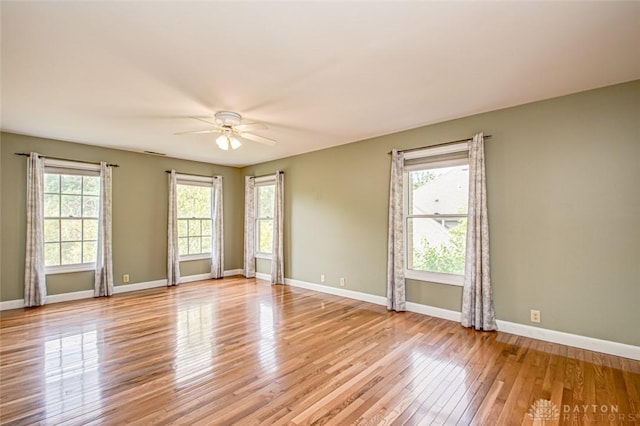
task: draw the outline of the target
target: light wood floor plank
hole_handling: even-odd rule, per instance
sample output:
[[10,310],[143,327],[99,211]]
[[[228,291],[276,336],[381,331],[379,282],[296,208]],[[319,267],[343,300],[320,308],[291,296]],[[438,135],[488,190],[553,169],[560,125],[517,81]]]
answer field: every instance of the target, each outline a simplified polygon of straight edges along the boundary
[[[544,424],[597,424],[602,407],[628,417],[607,418],[605,424],[633,424],[640,421],[640,362],[506,334],[474,332],[453,322],[412,313],[389,313],[384,307],[286,286],[271,286],[251,278],[231,277],[220,280],[209,280],[171,288],[154,289],[94,299],[0,312],[0,425],[78,425],[109,424],[158,425],[186,424],[201,425],[285,425],[406,424],[467,425],[538,424],[528,411],[536,399],[551,401],[561,416]],[[580,420],[563,418],[565,406],[579,411]]]

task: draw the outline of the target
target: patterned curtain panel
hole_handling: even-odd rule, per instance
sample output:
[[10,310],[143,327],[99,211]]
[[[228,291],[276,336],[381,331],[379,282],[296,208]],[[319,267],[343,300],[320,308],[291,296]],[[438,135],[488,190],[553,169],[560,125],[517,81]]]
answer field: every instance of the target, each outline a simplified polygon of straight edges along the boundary
[[27,161],[27,191],[26,198],[27,218],[24,293],[24,305],[28,307],[44,305],[46,297],[46,280],[44,258],[44,159],[33,151]]
[[178,285],[180,281],[180,264],[178,240],[177,211],[177,182],[175,170],[171,170],[169,177],[169,189],[168,212],[168,237],[167,274],[167,285],[170,286]]
[[255,277],[255,217],[256,213],[255,208],[255,178],[248,175],[245,179],[245,211],[244,234],[244,276],[248,278]]
[[273,224],[273,247],[271,263],[271,284],[284,284],[284,257],[283,234],[284,228],[283,224],[284,210],[284,174],[277,170],[276,174],[275,191],[275,200]]
[[94,297],[109,296],[113,294],[112,238],[112,168],[104,162],[100,162],[100,188],[101,192],[98,227],[98,242],[94,283]]
[[387,282],[387,308],[391,310],[400,311],[406,311],[406,289],[404,273],[403,197],[404,154],[394,149],[392,155],[389,208],[388,251]]
[[224,275],[224,242],[223,207],[223,180],[222,176],[215,176],[212,182],[212,191],[213,195],[212,200],[213,223],[212,236],[211,269],[211,274],[212,278],[222,278]]
[[484,142],[483,133],[475,135],[469,146],[469,194],[465,270],[461,324],[466,327],[473,327],[477,330],[491,331],[497,329],[493,303],[489,264],[489,235],[486,180],[485,171]]

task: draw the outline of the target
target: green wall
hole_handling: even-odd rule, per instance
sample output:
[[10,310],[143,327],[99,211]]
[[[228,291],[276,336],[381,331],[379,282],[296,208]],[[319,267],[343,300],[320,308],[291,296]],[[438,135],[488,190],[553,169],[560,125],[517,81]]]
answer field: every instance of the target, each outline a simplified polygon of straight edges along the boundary
[[[1,185],[1,270],[0,301],[23,299],[24,256],[25,248],[25,203],[26,159],[13,153],[35,151],[45,155],[88,161],[106,161],[121,165],[113,170],[113,244],[115,285],[122,284],[122,274],[130,274],[130,283],[166,279],[166,233],[168,186],[166,170],[173,168],[180,172],[207,175],[223,175],[225,236],[225,270],[242,268],[242,243],[243,221],[237,211],[243,208],[244,186],[241,169],[79,144],[6,133],[2,133],[0,137]],[[84,290],[93,288],[93,272],[47,275],[48,295]],[[183,276],[210,272],[207,260],[196,261],[182,262],[181,271]]]
[[[278,169],[285,171],[285,277],[320,284],[320,274],[326,274],[325,285],[338,287],[339,277],[345,277],[347,289],[381,296],[385,295],[389,158],[390,148],[406,149],[469,137],[480,130],[494,136],[485,143],[489,197],[492,277],[497,317],[505,320],[529,325],[529,309],[541,309],[541,327],[639,346],[640,295],[640,81],[618,85],[455,120],[240,169],[3,133],[0,145],[1,235],[0,300],[21,299],[24,261],[24,188],[26,160],[12,154],[34,150],[44,154],[83,160],[116,162],[123,166],[114,171],[114,267],[118,285],[123,272],[131,274],[131,283],[165,279],[167,190],[165,170],[171,168],[187,173],[224,175],[225,200],[225,270],[242,268],[243,176],[269,174]],[[409,280],[408,301],[454,310],[461,309],[461,287]],[[50,294],[91,288],[91,273],[53,275],[47,280]],[[205,262],[183,263],[183,275],[208,272]],[[260,260],[257,270],[268,273],[268,262]]]
[[[347,289],[378,295],[385,295],[388,193],[390,164],[388,153],[391,148],[405,149],[468,137],[481,130],[494,136],[485,143],[489,198],[492,278],[496,311],[499,319],[529,325],[529,309],[541,309],[541,327],[639,346],[640,297],[640,81],[628,83],[459,119],[245,168],[244,175],[263,175],[279,169],[285,171],[285,257],[286,277],[319,284],[321,273],[326,275],[326,285],[337,287],[340,277],[345,277]],[[460,311],[462,287],[409,280],[407,293],[409,301]],[[261,262],[259,272],[268,272]]]

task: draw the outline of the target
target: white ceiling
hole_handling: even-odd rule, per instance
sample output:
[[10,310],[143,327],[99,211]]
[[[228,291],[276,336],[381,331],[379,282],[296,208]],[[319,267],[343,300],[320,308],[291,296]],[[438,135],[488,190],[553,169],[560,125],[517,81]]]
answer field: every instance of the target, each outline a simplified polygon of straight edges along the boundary
[[[158,151],[174,157],[238,166],[252,164],[400,131],[450,119],[640,78],[640,2],[196,2],[2,2],[1,127],[6,131],[137,151]],[[176,136],[176,132],[207,129],[207,125],[189,116],[211,116],[216,110],[234,110],[250,121],[267,122],[270,130],[255,132],[279,141],[274,148],[246,141],[238,151],[224,152],[216,148],[213,135]]]

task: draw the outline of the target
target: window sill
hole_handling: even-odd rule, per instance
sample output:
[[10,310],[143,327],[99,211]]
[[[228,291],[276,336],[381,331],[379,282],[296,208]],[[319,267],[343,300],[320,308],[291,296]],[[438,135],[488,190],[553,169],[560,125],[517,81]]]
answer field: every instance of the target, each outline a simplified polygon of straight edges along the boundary
[[460,286],[464,286],[464,276],[462,275],[450,274],[433,272],[410,270],[405,270],[405,278],[441,284]]
[[260,259],[265,259],[270,260],[272,259],[272,255],[267,253],[256,253],[255,258]]
[[59,266],[45,267],[45,275],[51,275],[69,273],[91,271],[95,271],[95,262],[90,264],[82,264]]
[[203,254],[180,256],[179,262],[187,261],[202,260],[210,259],[211,257],[211,253],[203,253]]

